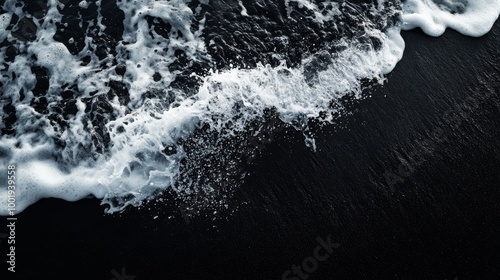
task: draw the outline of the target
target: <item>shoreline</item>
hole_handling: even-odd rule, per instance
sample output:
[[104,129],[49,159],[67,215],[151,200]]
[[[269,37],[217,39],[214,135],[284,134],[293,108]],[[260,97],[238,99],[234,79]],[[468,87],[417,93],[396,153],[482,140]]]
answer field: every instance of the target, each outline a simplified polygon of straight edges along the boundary
[[[309,274],[311,279],[361,279],[374,278],[403,279],[424,278],[451,279],[474,278],[491,279],[500,276],[500,205],[500,131],[500,72],[497,66],[500,61],[500,24],[498,20],[491,32],[481,38],[468,38],[449,30],[440,38],[429,37],[418,30],[402,32],[406,45],[405,54],[383,87],[374,89],[372,96],[354,105],[351,114],[322,130],[316,141],[318,151],[314,154],[305,146],[301,133],[282,134],[266,148],[268,153],[255,160],[250,176],[236,193],[234,204],[239,207],[225,219],[213,221],[203,216],[185,220],[173,205],[149,209],[128,209],[124,214],[104,215],[98,201],[93,199],[74,202],[45,199],[34,204],[18,215],[19,222],[16,226],[18,279],[31,279],[41,274],[54,279],[68,278],[75,274],[87,279],[110,279],[123,268],[137,279],[278,279],[295,264],[300,265],[313,254],[319,239],[329,238],[339,246]],[[390,172],[403,179],[390,186],[385,172]],[[471,107],[470,97],[481,101]],[[428,143],[435,143],[430,153]],[[439,135],[435,133],[438,128],[444,131]]]

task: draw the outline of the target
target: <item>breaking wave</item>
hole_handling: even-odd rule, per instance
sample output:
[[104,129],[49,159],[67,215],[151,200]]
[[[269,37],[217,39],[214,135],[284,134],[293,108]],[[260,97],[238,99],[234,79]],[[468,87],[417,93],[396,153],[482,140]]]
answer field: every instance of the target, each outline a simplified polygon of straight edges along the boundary
[[[5,0],[0,10],[1,112],[0,172],[5,175],[9,164],[17,164],[17,210],[21,211],[41,198],[52,197],[73,201],[92,195],[108,205],[107,212],[121,211],[128,205],[137,206],[167,190],[184,200],[212,199],[219,201],[241,182],[245,170],[244,166],[266,140],[266,135],[281,127],[292,127],[303,132],[306,144],[315,150],[314,138],[308,132],[308,122],[312,119],[327,123],[343,112],[342,97],[360,98],[365,83],[382,83],[403,55],[404,45],[400,31],[418,27],[431,36],[439,36],[449,27],[469,36],[481,36],[488,32],[500,13],[500,1],[466,0],[348,1],[281,0],[277,1],[161,0],[80,1],[62,0],[31,1]],[[7,189],[0,189],[0,215],[7,215]]]

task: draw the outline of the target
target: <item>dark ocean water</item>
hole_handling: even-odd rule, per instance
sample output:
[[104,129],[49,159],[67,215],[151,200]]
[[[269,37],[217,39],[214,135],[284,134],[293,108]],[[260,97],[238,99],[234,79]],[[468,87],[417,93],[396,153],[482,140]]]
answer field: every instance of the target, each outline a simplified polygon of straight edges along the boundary
[[[247,167],[249,174],[230,199],[228,210],[204,208],[191,210],[176,202],[175,195],[163,194],[163,200],[150,203],[141,208],[128,208],[121,214],[103,215],[104,207],[95,199],[67,202],[54,199],[43,199],[19,214],[16,235],[17,273],[5,279],[291,279],[500,279],[500,273],[500,87],[500,23],[481,38],[466,37],[449,30],[440,38],[431,38],[418,30],[402,32],[406,43],[405,55],[383,85],[370,85],[363,91],[369,98],[346,102],[348,114],[338,117],[333,124],[322,126],[312,122],[310,126],[316,136],[316,153],[307,147],[302,133],[288,127],[274,134],[273,139]],[[330,239],[332,250],[320,249],[329,258],[314,261],[316,248]],[[5,242],[1,242],[2,260],[5,264]],[[301,267],[299,272],[293,272],[293,265]]]

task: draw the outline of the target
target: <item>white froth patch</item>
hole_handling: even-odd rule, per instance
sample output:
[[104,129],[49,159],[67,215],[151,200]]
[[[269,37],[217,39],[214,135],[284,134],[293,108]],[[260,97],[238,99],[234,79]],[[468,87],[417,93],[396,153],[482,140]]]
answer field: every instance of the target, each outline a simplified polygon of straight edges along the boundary
[[285,0],[285,5],[287,9],[287,14],[290,18],[291,13],[293,9],[290,5],[290,2],[296,2],[299,8],[306,8],[314,12],[315,20],[323,25],[324,22],[333,20],[335,16],[341,15],[339,8],[338,3],[330,0],[323,1],[323,4],[326,8],[321,9],[317,4],[310,0]]
[[[221,116],[216,125],[222,127],[221,119],[230,120],[231,116],[224,113],[231,110],[233,104],[240,101],[247,107],[243,111],[249,114],[242,118],[249,122],[255,115],[261,115],[265,108],[276,107],[283,121],[291,123],[297,116],[318,117],[322,110],[328,110],[327,105],[330,101],[335,100],[350,92],[360,89],[360,79],[365,78],[383,80],[382,71],[388,67],[393,67],[397,61],[388,49],[392,44],[390,39],[385,34],[381,33],[379,35],[385,45],[380,52],[372,49],[368,51],[363,51],[356,46],[347,44],[347,49],[337,54],[332,59],[331,63],[326,70],[317,72],[315,82],[312,86],[304,72],[306,71],[304,66],[297,68],[287,68],[284,64],[275,68],[268,66],[260,65],[256,68],[251,70],[241,69],[232,69],[228,71],[214,73],[206,78],[204,83],[200,90],[203,96],[208,96],[212,99],[209,103],[209,113]],[[304,61],[304,65],[308,64],[314,57]],[[206,118],[206,122],[211,122],[210,118]]]
[[[0,150],[9,152],[0,154],[0,172],[7,174],[7,166],[11,164],[16,164],[16,211],[20,212],[30,205],[43,198],[55,197],[71,201],[75,201],[92,194],[98,197],[104,195],[105,189],[96,187],[96,179],[98,175],[94,169],[75,168],[69,173],[62,172],[52,157],[53,147],[48,143],[32,146],[27,143],[21,148],[15,148],[15,139],[6,139],[0,145]],[[0,215],[7,215],[7,211],[6,207],[8,198],[6,187],[0,190]]]
[[[71,201],[79,200],[89,195],[93,195],[97,197],[104,197],[105,188],[99,189],[96,185],[98,184],[95,170],[89,169],[88,170],[78,169],[73,170],[70,174],[65,174],[57,167],[53,161],[40,161],[33,159],[33,160],[17,166],[16,170],[17,174],[16,187],[16,211],[20,212],[30,205],[43,198],[49,198],[53,197]],[[0,191],[0,201],[1,205],[7,205],[7,190],[2,188]],[[1,207],[0,214],[5,216],[7,213],[5,207]],[[7,170],[2,170],[5,175]]]
[[[162,85],[165,89],[175,77],[175,73],[170,73],[168,67],[175,58],[174,53],[176,49],[184,50],[188,59],[195,60],[197,55],[206,53],[205,45],[202,35],[204,21],[200,22],[199,29],[194,32],[191,31],[191,26],[194,15],[192,11],[183,0],[161,1],[141,0],[139,1],[123,1],[118,3],[119,8],[125,12],[125,32],[123,36],[123,41],[129,42],[129,44],[120,46],[118,50],[121,53],[126,54],[130,57],[127,61],[127,74],[132,77],[131,82],[130,97],[133,103],[138,103],[146,89],[153,85],[157,86]],[[147,15],[164,21],[172,26],[171,37],[167,40],[154,32],[150,32],[146,18]],[[160,72],[163,78],[160,84],[154,83],[152,77],[155,72]],[[181,32],[183,36],[175,36]]]
[[85,9],[87,9],[90,4],[90,3],[84,0],[85,1],[82,1],[79,3],[79,7]]
[[387,38],[386,42],[387,46],[382,49],[383,64],[382,73],[387,74],[391,72],[400,60],[402,59],[405,47],[405,42],[402,37],[400,33],[400,28],[394,27],[386,31]]
[[78,68],[77,63],[64,45],[64,44],[57,42],[52,42],[45,44],[37,44],[32,46],[31,51],[37,55],[37,64],[51,70],[51,72],[56,73],[67,73],[72,70]]
[[[465,35],[477,37],[484,35],[490,30],[500,14],[500,0],[472,0],[468,1],[448,0],[444,0],[441,6],[430,0],[407,0],[403,5],[403,13],[402,17],[403,23],[403,29],[407,30],[419,27],[427,34],[431,36],[441,36],[447,28],[451,28]],[[466,11],[463,13],[452,13],[446,9],[446,5],[458,5]]]
[[7,35],[7,33],[5,32],[11,20],[12,16],[10,13],[5,13],[0,15],[0,41],[3,41]]

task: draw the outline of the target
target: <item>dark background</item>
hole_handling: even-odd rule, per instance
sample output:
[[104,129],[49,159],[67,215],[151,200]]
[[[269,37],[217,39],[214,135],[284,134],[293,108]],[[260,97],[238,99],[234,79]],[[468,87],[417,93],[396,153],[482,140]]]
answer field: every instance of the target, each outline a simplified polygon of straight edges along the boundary
[[[137,279],[281,279],[282,273],[312,254],[317,245],[316,238],[330,235],[333,241],[341,244],[326,261],[320,263],[309,279],[500,279],[500,77],[499,64],[500,26],[498,22],[490,33],[480,38],[468,38],[449,30],[441,38],[432,38],[417,30],[403,33],[407,46],[404,57],[382,88],[372,88],[371,97],[352,106],[350,115],[319,131],[316,142],[318,149],[315,154],[305,147],[302,134],[288,130],[281,133],[253,163],[251,175],[236,193],[229,211],[186,219],[168,201],[139,209],[130,209],[119,215],[104,215],[98,200],[89,199],[73,203],[46,198],[18,215],[16,274],[4,279],[113,279],[113,269],[120,273],[123,268]],[[389,171],[401,178],[396,184],[389,184],[384,176]],[[6,242],[2,241],[1,259],[5,272]],[[416,157],[419,164],[406,165],[401,173],[398,168]],[[475,107],[465,100],[477,100]],[[443,129],[438,138],[434,132]]]

